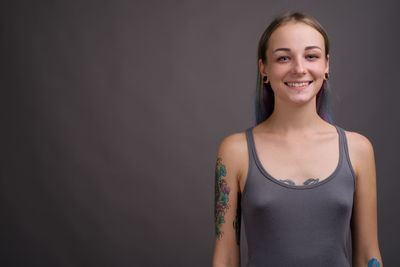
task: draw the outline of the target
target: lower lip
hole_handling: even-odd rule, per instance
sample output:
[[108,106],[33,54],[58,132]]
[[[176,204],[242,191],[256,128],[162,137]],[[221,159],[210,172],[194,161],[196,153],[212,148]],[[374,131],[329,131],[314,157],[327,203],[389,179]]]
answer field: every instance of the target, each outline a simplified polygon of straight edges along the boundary
[[290,86],[287,84],[285,84],[285,85],[294,90],[302,90],[308,87],[309,87],[309,86],[312,82],[308,84],[301,87],[294,87]]

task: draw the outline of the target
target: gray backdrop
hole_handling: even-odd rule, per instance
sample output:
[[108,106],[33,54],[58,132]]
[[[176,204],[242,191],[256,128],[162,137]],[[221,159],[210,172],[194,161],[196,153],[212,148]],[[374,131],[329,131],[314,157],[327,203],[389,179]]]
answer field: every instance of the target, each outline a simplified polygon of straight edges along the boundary
[[399,131],[398,121],[399,81],[399,5],[397,1],[301,1],[293,0],[273,1],[0,1],[1,101],[0,164],[0,266],[210,266],[213,250],[214,228],[213,224],[214,172],[217,147],[224,137],[235,132],[242,131],[254,124],[253,105],[257,63],[256,50],[259,37],[272,18],[283,11],[294,10],[304,11],[316,17],[326,29],[331,41],[331,85],[334,91],[333,107],[336,124],[347,130],[359,132],[369,138],[374,146],[377,168],[379,240],[385,266],[395,266],[398,261],[396,243],[399,237],[398,189]]

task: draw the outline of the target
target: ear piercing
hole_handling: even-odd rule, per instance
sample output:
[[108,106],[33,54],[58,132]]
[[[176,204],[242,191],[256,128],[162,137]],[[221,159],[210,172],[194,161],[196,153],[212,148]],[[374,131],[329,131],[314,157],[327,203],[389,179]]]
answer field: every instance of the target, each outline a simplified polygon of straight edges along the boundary
[[263,79],[264,82],[268,81],[267,80],[267,76],[264,76]]

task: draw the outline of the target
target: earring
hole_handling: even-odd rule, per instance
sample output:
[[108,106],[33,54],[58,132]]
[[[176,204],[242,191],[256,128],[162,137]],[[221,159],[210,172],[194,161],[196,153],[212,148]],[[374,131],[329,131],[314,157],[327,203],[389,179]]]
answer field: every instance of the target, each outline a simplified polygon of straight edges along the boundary
[[325,76],[326,80],[329,80],[329,73],[325,73]]
[[263,79],[264,82],[268,81],[267,80],[267,76],[264,76]]

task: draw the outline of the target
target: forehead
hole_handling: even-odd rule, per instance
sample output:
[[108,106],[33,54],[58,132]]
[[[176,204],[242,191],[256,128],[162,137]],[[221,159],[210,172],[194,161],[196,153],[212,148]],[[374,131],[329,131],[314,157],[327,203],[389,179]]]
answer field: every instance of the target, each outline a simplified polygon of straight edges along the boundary
[[302,22],[289,22],[279,27],[272,33],[268,42],[268,50],[272,51],[278,48],[282,48],[283,47],[293,49],[303,49],[308,46],[319,46],[324,52],[324,39],[321,33],[311,26]]

